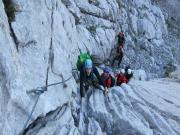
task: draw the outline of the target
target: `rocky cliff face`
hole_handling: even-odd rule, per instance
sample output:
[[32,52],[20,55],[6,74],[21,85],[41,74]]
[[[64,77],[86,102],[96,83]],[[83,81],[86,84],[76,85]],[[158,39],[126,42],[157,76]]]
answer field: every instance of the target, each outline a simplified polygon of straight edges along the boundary
[[180,49],[180,37],[179,39],[180,31],[180,25],[179,27],[180,19],[179,8],[176,8],[180,6],[180,4],[179,0],[177,0],[173,1],[173,2],[169,0],[165,0],[165,1],[160,0],[155,3],[155,4],[159,6],[161,9],[164,15],[166,22],[168,30],[168,34],[164,39],[167,45],[171,47],[172,52],[175,57],[177,62],[175,63],[179,63],[180,61],[179,53]]
[[[122,67],[130,63],[133,68],[141,68],[146,70],[152,76],[162,76],[164,73],[163,67],[169,63],[179,62],[179,53],[173,52],[173,48],[177,48],[179,44],[170,45],[164,39],[169,33],[166,19],[161,10],[157,6],[152,4],[150,0],[133,0],[135,1],[126,0],[33,0],[29,1],[23,0],[0,0],[0,92],[0,99],[1,103],[0,110],[0,123],[1,135],[19,134],[22,130],[24,125],[28,117],[37,98],[39,99],[35,110],[28,124],[32,123],[23,134],[67,134],[77,134],[84,133],[84,130],[95,127],[97,130],[92,129],[92,134],[98,132],[102,131],[102,134],[112,134],[110,131],[102,130],[102,125],[98,124],[98,121],[93,118],[85,117],[89,124],[82,124],[87,127],[80,126],[76,121],[80,121],[77,116],[76,108],[78,111],[79,105],[72,104],[79,104],[79,91],[76,83],[73,77],[66,82],[67,86],[59,85],[49,87],[47,91],[40,96],[27,94],[27,90],[52,83],[65,80],[72,76],[72,69],[74,69],[77,58],[80,52],[89,50],[91,53],[99,55],[103,59],[111,58],[114,50],[112,51],[116,44],[115,34],[119,31],[124,31],[126,36],[125,55],[123,60]],[[143,134],[143,130],[141,131],[137,130],[137,133]],[[148,133],[152,133],[147,125]],[[173,36],[174,39],[178,39],[178,36]],[[130,133],[124,130],[123,134]],[[120,117],[117,122],[122,122]],[[47,127],[46,131],[42,128]]]

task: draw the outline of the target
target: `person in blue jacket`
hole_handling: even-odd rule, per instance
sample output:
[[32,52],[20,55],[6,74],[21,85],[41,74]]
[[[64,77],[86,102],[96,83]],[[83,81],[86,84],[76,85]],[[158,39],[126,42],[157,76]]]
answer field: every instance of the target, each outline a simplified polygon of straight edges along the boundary
[[97,69],[93,64],[91,59],[89,59],[85,60],[85,61],[81,67],[80,72],[80,93],[81,97],[84,97],[85,96],[85,92],[89,89],[89,86],[93,85],[95,87],[101,89],[101,86],[99,85],[103,85],[103,83],[101,79],[100,75]]

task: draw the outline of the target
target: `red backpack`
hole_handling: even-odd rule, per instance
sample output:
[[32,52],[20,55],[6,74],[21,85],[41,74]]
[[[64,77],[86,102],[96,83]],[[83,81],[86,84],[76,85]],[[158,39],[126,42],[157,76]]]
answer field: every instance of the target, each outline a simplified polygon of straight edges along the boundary
[[124,75],[120,73],[120,74],[117,75],[117,85],[121,85],[123,83],[127,83],[127,80],[125,76]]

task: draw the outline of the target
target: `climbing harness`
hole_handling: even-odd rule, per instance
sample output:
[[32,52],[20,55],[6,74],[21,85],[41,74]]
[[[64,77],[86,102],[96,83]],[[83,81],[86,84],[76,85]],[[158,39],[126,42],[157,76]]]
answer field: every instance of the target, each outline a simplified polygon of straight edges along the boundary
[[40,95],[44,93],[46,90],[47,92],[47,89],[48,87],[57,85],[62,84],[66,84],[64,83],[68,81],[74,76],[70,76],[69,78],[60,82],[50,84],[46,84],[46,86],[38,87],[37,88],[26,91],[28,93],[26,94],[35,93],[33,94],[37,95],[37,97],[32,109],[30,114],[27,119],[23,127],[23,129],[21,133],[18,135],[23,135],[23,133],[25,130],[28,124],[30,119],[31,119],[33,113],[37,105]]

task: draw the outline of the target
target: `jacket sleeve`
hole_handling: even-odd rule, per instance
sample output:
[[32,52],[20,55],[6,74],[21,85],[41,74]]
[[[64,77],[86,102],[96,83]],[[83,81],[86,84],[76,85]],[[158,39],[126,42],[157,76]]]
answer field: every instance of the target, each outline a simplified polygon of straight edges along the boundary
[[80,94],[82,98],[83,96],[83,88],[84,90],[83,83],[83,73],[81,69],[80,72]]
[[112,82],[110,77],[107,81],[107,87],[110,88],[111,86],[111,84]]
[[101,78],[99,73],[96,67],[93,67],[93,71],[99,81],[99,84],[104,86],[104,85]]
[[125,37],[123,37],[123,44],[125,44]]

